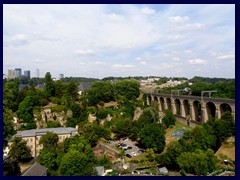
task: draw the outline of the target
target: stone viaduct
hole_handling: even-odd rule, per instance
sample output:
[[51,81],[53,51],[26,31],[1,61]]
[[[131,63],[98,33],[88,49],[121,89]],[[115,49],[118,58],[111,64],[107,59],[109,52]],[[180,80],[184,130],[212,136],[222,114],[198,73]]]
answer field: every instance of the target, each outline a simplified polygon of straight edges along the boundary
[[147,94],[147,104],[150,105],[157,101],[160,112],[162,112],[167,109],[171,109],[173,113],[174,114],[181,117],[186,118],[190,118],[191,121],[200,124],[205,122],[209,119],[213,117],[214,118],[218,118],[220,119],[226,111],[230,111],[235,121],[235,99],[212,98],[204,97],[201,99],[202,98],[198,96],[182,95],[161,94],[157,94],[151,93],[153,94]]

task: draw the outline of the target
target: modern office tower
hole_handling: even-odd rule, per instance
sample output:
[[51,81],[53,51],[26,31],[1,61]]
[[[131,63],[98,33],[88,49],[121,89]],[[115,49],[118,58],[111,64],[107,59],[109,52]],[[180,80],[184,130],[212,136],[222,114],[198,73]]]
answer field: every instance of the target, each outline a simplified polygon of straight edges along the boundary
[[39,69],[36,69],[36,77],[39,78],[40,76]]
[[14,70],[10,69],[8,69],[8,79],[13,79],[14,77]]
[[22,69],[20,68],[15,68],[14,73],[15,77],[16,77],[20,78],[22,75]]
[[64,78],[64,74],[59,74],[59,79],[60,79]]
[[24,76],[28,78],[30,78],[30,70],[26,70],[25,72],[24,70]]

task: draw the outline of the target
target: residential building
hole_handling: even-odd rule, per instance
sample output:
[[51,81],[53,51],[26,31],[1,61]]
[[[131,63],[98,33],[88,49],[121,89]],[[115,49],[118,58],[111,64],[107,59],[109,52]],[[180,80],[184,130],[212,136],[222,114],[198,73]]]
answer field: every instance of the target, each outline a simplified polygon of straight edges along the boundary
[[14,73],[15,77],[19,77],[18,78],[22,76],[22,69],[20,68],[15,68]]
[[14,70],[10,69],[8,69],[8,79],[13,79],[14,77]]
[[40,76],[40,74],[39,69],[36,69],[36,78],[39,78]]
[[87,83],[81,83],[78,87],[78,94],[81,95],[82,95],[83,92],[90,89],[91,88],[91,84]]
[[26,171],[26,172],[21,175],[23,176],[47,176],[47,168],[36,162]]
[[30,79],[30,72],[31,71],[27,70],[25,71],[24,72],[24,77],[26,77]]
[[[48,132],[52,132],[58,135],[59,139],[59,142],[63,142],[64,140],[65,139],[73,136],[77,134],[78,134],[78,132],[77,128],[67,127],[61,127],[57,128],[52,128],[38,129],[26,130],[22,131],[18,131],[14,136],[16,136],[20,137],[27,142],[27,146],[31,149],[31,153],[33,157],[37,157],[38,156],[40,151],[43,147],[43,145],[39,143],[41,137],[47,133]],[[9,142],[9,146],[11,143],[12,142]]]
[[38,85],[34,87],[41,90],[44,88],[44,84],[38,84]]
[[64,78],[64,74],[59,74],[59,79],[63,79]]
[[19,84],[19,90],[21,90],[25,88],[30,88],[30,85],[28,84]]

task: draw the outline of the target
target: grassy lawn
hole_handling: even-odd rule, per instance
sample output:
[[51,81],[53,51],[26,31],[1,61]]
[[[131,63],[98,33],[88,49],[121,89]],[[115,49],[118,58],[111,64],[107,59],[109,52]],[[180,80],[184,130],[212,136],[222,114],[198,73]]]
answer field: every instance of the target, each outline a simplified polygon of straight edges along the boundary
[[[166,129],[166,133],[165,136],[166,140],[164,141],[166,141],[166,145],[168,145],[170,142],[175,141],[179,139],[179,137],[175,137],[172,135],[175,130],[179,128],[183,128],[183,127],[190,130],[194,128],[192,128],[184,124],[182,124],[176,121],[175,127],[174,125],[172,128],[170,128]],[[165,146],[165,150],[162,152],[165,152],[166,148]]]

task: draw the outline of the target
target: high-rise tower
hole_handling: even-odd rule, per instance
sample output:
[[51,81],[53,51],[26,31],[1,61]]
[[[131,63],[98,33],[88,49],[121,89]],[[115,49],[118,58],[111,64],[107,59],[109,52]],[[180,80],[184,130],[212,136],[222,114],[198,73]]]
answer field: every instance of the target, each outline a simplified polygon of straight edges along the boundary
[[15,68],[14,73],[15,77],[16,77],[20,78],[22,75],[22,69],[20,68]]
[[31,71],[27,70],[25,71],[24,72],[24,76],[28,78],[30,78],[30,72]]
[[40,76],[39,69],[37,67],[36,72],[36,77],[39,78]]

